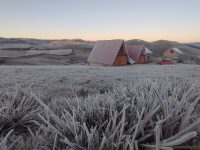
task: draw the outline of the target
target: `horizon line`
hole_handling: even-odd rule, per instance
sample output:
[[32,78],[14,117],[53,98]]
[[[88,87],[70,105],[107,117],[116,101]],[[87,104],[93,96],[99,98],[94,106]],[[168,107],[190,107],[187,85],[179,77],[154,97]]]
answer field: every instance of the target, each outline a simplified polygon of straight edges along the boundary
[[167,41],[181,43],[199,43],[200,41],[190,41],[186,42],[180,41],[171,40],[163,39],[152,40],[152,41],[140,39],[138,38],[127,39],[117,38],[105,39],[91,40],[80,38],[45,38],[29,37],[1,37],[0,35],[0,38],[11,39],[28,39],[43,40],[50,40],[48,41],[53,40],[81,40],[85,41],[94,42],[102,40],[111,40],[120,39],[126,41],[135,40],[147,42],[151,42],[162,41]]

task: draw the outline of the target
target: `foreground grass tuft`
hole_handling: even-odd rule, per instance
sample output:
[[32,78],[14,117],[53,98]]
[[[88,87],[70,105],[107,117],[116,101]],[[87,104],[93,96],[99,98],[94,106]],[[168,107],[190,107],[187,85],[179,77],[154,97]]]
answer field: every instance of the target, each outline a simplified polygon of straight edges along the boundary
[[53,150],[62,149],[92,150],[97,149],[122,149],[126,150],[141,149],[152,149],[193,148],[199,144],[199,128],[200,122],[199,113],[200,87],[198,83],[193,81],[188,81],[172,78],[165,79],[150,80],[148,79],[135,81],[128,83],[118,83],[106,92],[101,92],[91,95],[83,96],[72,94],[74,96],[61,96],[48,100],[39,98],[33,93],[25,91],[18,87],[14,96],[7,94],[0,94],[0,149],[55,149]]

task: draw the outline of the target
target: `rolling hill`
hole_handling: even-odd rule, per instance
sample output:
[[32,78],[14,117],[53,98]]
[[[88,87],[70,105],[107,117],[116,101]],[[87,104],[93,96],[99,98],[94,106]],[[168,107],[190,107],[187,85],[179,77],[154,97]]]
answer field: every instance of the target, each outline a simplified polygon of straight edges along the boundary
[[74,39],[70,40],[66,39],[60,40],[47,40],[22,38],[0,38],[0,49],[6,50],[5,49],[9,50],[14,49],[25,49],[23,50],[34,49],[44,50],[51,49],[61,49],[68,48],[91,49],[94,43],[95,42],[90,41],[86,41],[79,39]]
[[[92,48],[94,47],[95,41],[87,41],[80,39],[72,39],[50,40],[32,39],[26,38],[0,38],[0,54],[1,64],[30,64],[37,65],[41,62],[46,62],[41,64],[50,64],[56,60],[56,63],[52,64],[67,64],[82,63],[86,63],[88,57]],[[153,56],[161,58],[164,51],[169,48],[176,47],[183,51],[186,59],[194,59],[198,56],[200,56],[200,42],[192,43],[179,43],[175,41],[161,40],[150,42],[138,39],[134,39],[125,41],[127,45],[131,45],[140,44],[144,45],[150,49],[153,53]],[[47,50],[61,50],[63,49],[73,49],[75,53],[69,56],[50,56],[45,54],[32,57],[23,56],[29,51],[32,50],[38,50],[42,51]]]

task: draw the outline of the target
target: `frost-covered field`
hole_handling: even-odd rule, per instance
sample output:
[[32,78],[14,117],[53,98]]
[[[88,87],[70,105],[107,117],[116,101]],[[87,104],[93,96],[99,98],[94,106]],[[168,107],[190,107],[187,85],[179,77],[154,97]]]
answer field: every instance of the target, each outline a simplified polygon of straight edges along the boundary
[[169,77],[180,78],[184,78],[185,80],[200,79],[200,65],[170,65],[166,66],[154,65],[138,65],[123,67],[93,67],[77,65],[73,65],[71,66],[0,66],[0,89],[3,90],[13,89],[13,87],[17,84],[22,87],[28,88],[30,87],[34,92],[43,94],[49,91],[59,91],[68,92],[64,90],[74,89],[81,90],[87,90],[92,91],[95,89],[104,89],[108,87],[113,87],[113,84],[117,82],[122,82],[127,83],[133,80],[137,80],[149,78],[151,79],[155,79]]
[[200,66],[196,65],[171,65],[167,66],[153,65],[137,65],[122,67],[93,67],[73,65],[74,66],[0,66],[0,149],[72,149],[87,149],[91,150],[96,149],[151,149],[194,148],[198,149],[199,141],[200,125],[199,112],[200,90]]

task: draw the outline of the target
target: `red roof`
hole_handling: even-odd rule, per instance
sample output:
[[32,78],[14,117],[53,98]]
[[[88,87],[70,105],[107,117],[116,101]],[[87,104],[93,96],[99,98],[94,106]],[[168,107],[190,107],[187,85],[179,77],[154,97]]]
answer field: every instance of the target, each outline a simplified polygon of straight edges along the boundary
[[126,48],[127,48],[128,56],[136,62],[140,61],[139,60],[139,58],[143,51],[144,47],[144,45],[127,45]]
[[120,49],[124,43],[124,41],[122,40],[106,40],[102,41],[97,41],[94,47],[93,48],[92,53],[91,51],[90,55],[88,59],[88,62],[91,62],[100,64],[109,65],[113,65],[114,62],[118,53],[120,50]]

